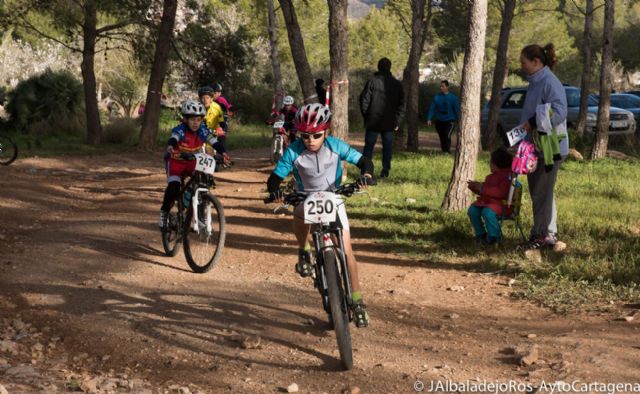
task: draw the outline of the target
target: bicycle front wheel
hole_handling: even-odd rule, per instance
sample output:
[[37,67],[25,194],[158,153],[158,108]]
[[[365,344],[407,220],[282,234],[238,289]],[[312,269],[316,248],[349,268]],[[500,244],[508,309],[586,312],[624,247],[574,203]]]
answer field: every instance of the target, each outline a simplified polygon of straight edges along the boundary
[[8,165],[12,163],[17,157],[18,151],[17,146],[9,137],[0,135],[0,165]]
[[182,231],[182,218],[179,209],[178,203],[175,203],[169,212],[166,226],[161,229],[163,247],[166,255],[170,257],[174,257],[180,249],[180,238]]
[[192,270],[197,273],[204,273],[209,271],[217,264],[221,257],[224,246],[225,238],[225,219],[222,205],[217,198],[209,193],[200,195],[197,210],[197,217],[194,217],[193,206],[188,208],[184,226],[185,226],[183,241],[184,251],[187,262]]
[[283,141],[281,137],[277,136],[275,136],[272,141],[271,150],[271,155],[270,159],[272,164],[276,164],[280,159],[282,157],[283,147]]
[[342,282],[337,269],[337,257],[335,249],[324,249],[323,255],[328,291],[328,295],[332,319],[342,363],[346,370],[350,370],[353,366],[352,346],[349,325],[349,319],[347,307],[342,286]]

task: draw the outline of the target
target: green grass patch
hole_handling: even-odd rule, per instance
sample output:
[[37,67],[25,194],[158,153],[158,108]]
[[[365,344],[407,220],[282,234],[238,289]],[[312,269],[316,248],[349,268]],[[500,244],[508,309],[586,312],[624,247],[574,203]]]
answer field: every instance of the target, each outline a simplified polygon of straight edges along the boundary
[[113,153],[134,150],[135,146],[133,144],[105,143],[96,146],[85,144],[85,137],[80,135],[54,135],[36,136],[28,134],[13,134],[7,133],[16,143],[18,147],[18,159],[28,157],[46,157],[69,156],[89,155]]
[[[349,214],[353,221],[352,226],[359,236],[369,237],[386,246],[391,251],[410,257],[418,264],[426,266],[483,272],[501,271],[518,277],[519,288],[518,295],[541,303],[559,311],[609,305],[610,300],[636,302],[640,301],[640,211],[640,163],[608,159],[595,162],[565,162],[560,172],[556,189],[560,238],[569,245],[565,253],[543,252],[543,264],[532,264],[516,248],[522,241],[512,222],[503,224],[504,242],[497,248],[486,249],[475,244],[471,226],[466,212],[445,212],[440,208],[449,180],[453,164],[453,156],[434,153],[396,153],[393,158],[391,178],[382,180],[377,186],[369,189],[369,196],[358,196],[350,200]],[[526,185],[521,216],[526,235],[532,224],[531,202],[527,190],[525,175],[519,178]],[[477,180],[481,180],[489,173],[487,153],[479,158]],[[377,169],[381,164],[378,155],[374,160]],[[353,176],[357,170],[351,169]]]

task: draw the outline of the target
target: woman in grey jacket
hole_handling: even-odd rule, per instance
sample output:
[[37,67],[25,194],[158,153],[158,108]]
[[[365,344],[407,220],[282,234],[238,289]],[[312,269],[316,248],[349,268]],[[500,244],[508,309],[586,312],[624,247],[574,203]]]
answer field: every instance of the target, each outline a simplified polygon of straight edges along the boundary
[[[557,61],[553,44],[549,44],[544,47],[533,45],[529,45],[522,49],[520,58],[522,71],[524,72],[529,83],[520,122],[528,132],[536,128],[536,107],[541,104],[550,104],[553,112],[551,123],[554,128],[566,130],[567,104],[565,90],[561,83],[551,70]],[[540,249],[544,247],[552,247],[556,250],[563,250],[567,245],[557,240],[557,212],[554,194],[554,188],[561,162],[567,156],[569,141],[565,131],[565,136],[560,141],[560,152],[561,160],[555,161],[552,168],[545,168],[542,158],[540,158],[536,171],[528,175],[528,183],[532,202],[534,221],[527,249]]]

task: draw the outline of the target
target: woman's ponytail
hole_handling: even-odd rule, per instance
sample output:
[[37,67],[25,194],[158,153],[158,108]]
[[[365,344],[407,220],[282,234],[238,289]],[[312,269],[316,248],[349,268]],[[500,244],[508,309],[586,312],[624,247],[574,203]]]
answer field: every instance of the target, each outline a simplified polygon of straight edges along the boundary
[[545,65],[549,67],[552,70],[557,63],[557,60],[555,48],[555,47],[551,42],[544,47],[544,52],[546,59]]

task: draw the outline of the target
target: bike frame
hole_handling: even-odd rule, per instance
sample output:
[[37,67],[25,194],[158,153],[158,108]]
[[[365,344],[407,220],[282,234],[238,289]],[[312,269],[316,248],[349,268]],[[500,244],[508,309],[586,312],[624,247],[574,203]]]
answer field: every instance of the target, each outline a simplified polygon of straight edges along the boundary
[[[176,198],[178,205],[180,216],[184,209],[182,198],[184,194],[187,190],[191,190],[191,198],[190,207],[193,211],[193,217],[198,218],[199,197],[201,193],[207,193],[210,191],[208,187],[203,187],[204,183],[201,180],[202,175],[196,172],[185,185],[183,177],[182,180],[181,188]],[[206,219],[206,228],[209,234],[212,230],[212,226],[210,214],[210,206],[207,206]],[[200,229],[196,220],[193,225],[193,230],[199,234]],[[185,218],[181,218],[181,221]]]

